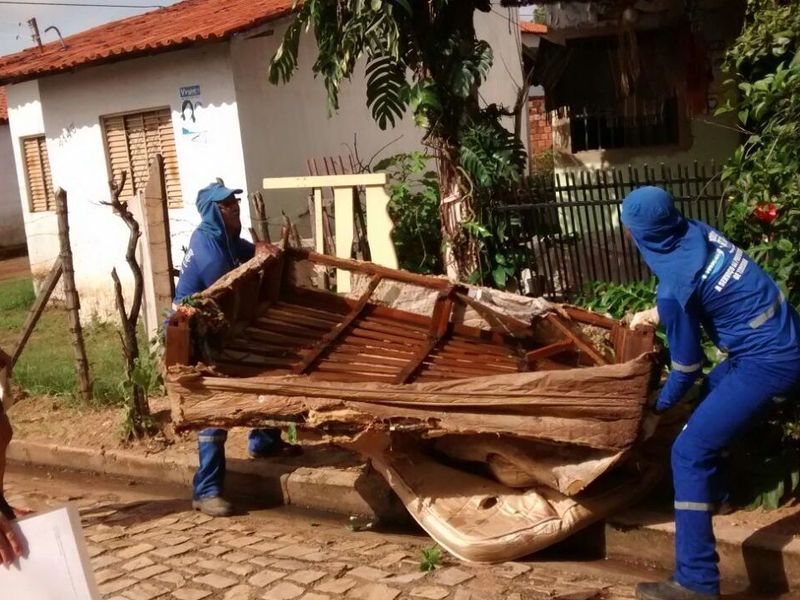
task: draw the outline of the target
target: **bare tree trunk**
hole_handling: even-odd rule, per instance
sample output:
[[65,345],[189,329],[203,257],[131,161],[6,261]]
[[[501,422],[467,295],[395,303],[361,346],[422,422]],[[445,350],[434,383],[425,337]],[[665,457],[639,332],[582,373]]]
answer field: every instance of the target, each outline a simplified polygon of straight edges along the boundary
[[445,272],[451,280],[464,281],[478,268],[479,261],[477,244],[467,234],[464,228],[464,223],[474,218],[473,201],[469,187],[469,183],[459,170],[455,161],[443,150],[437,153],[436,160],[439,178],[440,192],[440,214],[442,231]]
[[145,392],[141,387],[132,381],[132,374],[140,354],[138,345],[137,330],[139,314],[141,309],[144,285],[143,274],[136,258],[136,248],[141,234],[139,225],[129,209],[127,202],[120,201],[119,197],[125,184],[127,173],[123,171],[120,183],[112,180],[109,184],[112,195],[112,201],[108,203],[126,224],[129,230],[129,237],[126,255],[126,259],[134,278],[134,289],[130,310],[126,312],[121,282],[115,268],[111,274],[114,284],[116,306],[121,320],[123,331],[122,339],[128,380],[132,382],[132,417],[135,434],[140,436],[145,433],[144,418],[150,415],[149,406]]
[[69,229],[67,203],[67,193],[59,187],[55,195],[59,234],[60,250],[60,259],[63,271],[63,284],[70,331],[72,335],[72,343],[75,357],[80,396],[85,401],[90,401],[92,396],[91,384],[88,364],[79,313],[80,309],[80,302],[75,283],[73,261],[69,237]]

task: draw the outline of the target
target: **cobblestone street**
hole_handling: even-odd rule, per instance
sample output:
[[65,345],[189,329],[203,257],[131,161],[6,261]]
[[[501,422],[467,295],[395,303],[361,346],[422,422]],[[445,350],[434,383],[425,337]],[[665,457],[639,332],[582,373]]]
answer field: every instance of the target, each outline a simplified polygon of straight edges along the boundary
[[79,506],[93,568],[104,598],[111,600],[147,600],[173,598],[180,600],[222,599],[229,600],[265,599],[270,600],[348,598],[359,600],[430,599],[476,600],[489,598],[547,600],[632,599],[632,585],[639,579],[663,575],[602,561],[574,562],[514,562],[492,566],[467,565],[443,554],[440,565],[432,572],[421,572],[422,550],[434,545],[422,532],[400,533],[350,530],[346,520],[282,508],[254,510],[244,516],[216,520],[191,510],[183,490],[157,489],[130,482],[45,472],[26,473],[14,468],[8,473],[6,487],[11,504],[36,511],[71,500]]

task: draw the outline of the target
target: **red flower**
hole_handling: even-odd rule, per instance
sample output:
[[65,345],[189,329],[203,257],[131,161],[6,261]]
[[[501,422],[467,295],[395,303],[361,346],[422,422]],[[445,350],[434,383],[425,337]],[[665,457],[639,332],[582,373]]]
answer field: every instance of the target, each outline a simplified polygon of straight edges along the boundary
[[766,223],[770,223],[776,219],[777,215],[777,206],[773,203],[769,203],[767,204],[760,204],[755,208],[754,213],[755,218]]

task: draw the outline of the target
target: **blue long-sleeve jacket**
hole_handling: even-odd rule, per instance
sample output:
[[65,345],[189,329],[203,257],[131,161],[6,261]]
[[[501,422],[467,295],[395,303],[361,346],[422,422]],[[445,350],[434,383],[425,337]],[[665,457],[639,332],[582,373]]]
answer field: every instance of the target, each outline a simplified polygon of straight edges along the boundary
[[792,359],[800,356],[800,320],[796,312],[784,298],[775,282],[745,253],[712,228],[702,224],[705,229],[708,246],[707,258],[698,286],[683,308],[676,298],[659,293],[657,308],[669,342],[671,358],[671,372],[657,400],[656,409],[662,411],[671,407],[682,398],[702,372],[704,354],[701,345],[701,327],[706,331],[716,346],[733,359],[739,357]]
[[[197,229],[191,236],[189,246],[182,264],[181,274],[176,288],[175,303],[179,303],[182,299],[206,289],[224,275],[237,266],[231,259],[227,250],[221,247],[220,243],[201,229]],[[231,244],[236,252],[239,262],[245,262],[253,257],[255,253],[255,245],[243,239],[239,238]]]

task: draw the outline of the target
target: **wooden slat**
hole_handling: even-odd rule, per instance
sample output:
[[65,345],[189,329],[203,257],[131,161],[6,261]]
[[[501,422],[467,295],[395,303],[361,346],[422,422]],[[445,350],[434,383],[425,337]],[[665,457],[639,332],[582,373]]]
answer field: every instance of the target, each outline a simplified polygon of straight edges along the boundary
[[593,343],[584,335],[567,324],[560,315],[552,313],[545,318],[549,322],[565,336],[573,341],[578,348],[592,359],[594,363],[600,366],[606,365],[610,362],[595,348]]
[[262,330],[247,327],[243,332],[243,335],[247,338],[278,344],[285,344],[288,346],[304,347],[309,346],[314,342],[316,338],[310,338],[308,343],[306,339],[300,340],[296,337],[284,335]]
[[381,275],[374,275],[370,281],[367,289],[360,297],[357,304],[346,318],[331,331],[322,338],[314,350],[305,357],[302,362],[293,369],[293,372],[300,374],[304,373],[320,356],[324,352],[336,341],[361,314],[367,305],[371,297],[381,280]]
[[288,327],[304,329],[319,330],[325,332],[329,331],[336,323],[325,322],[303,315],[297,314],[291,315],[270,309],[267,313],[256,318],[254,321],[269,326],[273,324]]
[[330,353],[320,360],[319,365],[329,367],[333,365],[342,365],[346,371],[354,372],[361,371],[390,374],[395,376],[406,362],[394,363],[374,357],[357,358],[352,355],[342,355],[335,353]]
[[545,346],[526,353],[526,358],[529,364],[533,365],[537,361],[554,356],[570,349],[575,349],[575,343],[573,339],[568,339]]
[[343,269],[349,271],[365,273],[372,275],[379,275],[386,279],[408,283],[435,290],[446,290],[452,287],[451,283],[446,279],[416,274],[389,268],[369,262],[359,261],[320,254],[306,250],[294,248],[289,248],[287,251],[292,258],[300,260],[310,260],[314,263]]
[[302,324],[294,324],[262,317],[254,320],[251,324],[251,327],[261,330],[291,335],[296,335],[301,338],[317,338],[331,329],[329,328],[323,329]]
[[425,343],[425,340],[420,340],[414,337],[408,337],[397,335],[378,332],[361,328],[357,324],[351,331],[352,335],[347,339],[356,338],[365,338],[369,340],[388,342],[399,344],[404,347],[416,348]]
[[459,338],[452,336],[444,343],[444,347],[455,349],[465,353],[472,353],[478,355],[482,355],[489,354],[493,356],[515,359],[516,357],[511,349],[504,346],[485,343],[486,344],[475,343],[471,340],[463,338]]
[[335,348],[350,347],[348,346],[366,348],[375,351],[382,350],[400,356],[407,355],[409,357],[415,353],[417,346],[405,345],[398,344],[393,342],[348,336],[338,344]]
[[415,328],[408,327],[403,324],[388,325],[384,323],[373,320],[367,317],[359,320],[358,324],[360,328],[377,332],[389,334],[421,340],[426,338],[425,332]]
[[372,357],[383,360],[390,361],[404,365],[412,353],[404,353],[389,349],[347,344],[343,345],[340,344],[334,347],[330,354],[348,355],[356,357]]
[[573,306],[565,305],[562,308],[570,318],[578,322],[608,329],[612,329],[617,323],[617,321],[581,308]]
[[401,372],[396,376],[395,383],[402,384],[407,382],[416,373],[430,353],[439,343],[447,331],[453,306],[453,286],[450,286],[448,290],[440,292],[436,300],[430,322],[430,337],[428,341],[412,358]]

